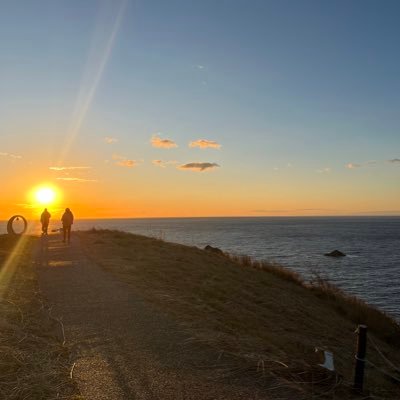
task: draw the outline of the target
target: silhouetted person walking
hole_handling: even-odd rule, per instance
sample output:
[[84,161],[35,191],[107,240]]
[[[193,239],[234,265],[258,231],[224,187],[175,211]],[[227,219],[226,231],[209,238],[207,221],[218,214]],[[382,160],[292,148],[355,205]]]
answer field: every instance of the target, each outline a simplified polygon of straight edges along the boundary
[[51,215],[48,211],[46,207],[41,215],[42,233],[43,235],[47,235],[48,234],[48,230],[49,222]]
[[72,213],[69,208],[66,208],[61,220],[63,225],[63,241],[65,244],[66,240],[70,243],[70,241],[71,227],[74,221],[74,217]]

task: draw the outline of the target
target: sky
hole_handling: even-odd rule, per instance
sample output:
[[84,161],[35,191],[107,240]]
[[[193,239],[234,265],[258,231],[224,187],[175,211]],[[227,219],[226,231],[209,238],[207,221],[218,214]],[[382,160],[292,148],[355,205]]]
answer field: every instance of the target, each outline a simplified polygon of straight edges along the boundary
[[0,219],[7,219],[17,213],[36,219],[43,207],[33,196],[38,187],[52,187],[56,193],[56,201],[47,207],[56,215],[69,206],[79,218],[228,216],[333,215],[400,215],[400,78],[399,23],[400,5],[399,1],[342,0],[330,1],[312,0],[203,0],[198,2],[149,0],[56,0],[2,0],[0,18]]

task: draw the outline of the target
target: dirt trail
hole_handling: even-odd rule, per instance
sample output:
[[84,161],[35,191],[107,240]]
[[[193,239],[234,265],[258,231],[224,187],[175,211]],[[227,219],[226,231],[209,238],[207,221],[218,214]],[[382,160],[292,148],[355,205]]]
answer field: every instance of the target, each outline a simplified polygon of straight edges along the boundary
[[55,235],[41,239],[34,257],[38,267],[39,280],[42,293],[52,309],[52,315],[57,318],[62,318],[67,342],[73,349],[74,375],[83,396],[88,400],[153,399],[173,400],[206,399],[270,399],[253,387],[234,381],[229,382],[214,379],[212,369],[200,367],[209,366],[216,362],[216,355],[210,353],[208,349],[192,343],[179,326],[136,294],[133,288],[117,280],[86,257],[78,238],[74,237],[71,245],[63,244],[59,236]]

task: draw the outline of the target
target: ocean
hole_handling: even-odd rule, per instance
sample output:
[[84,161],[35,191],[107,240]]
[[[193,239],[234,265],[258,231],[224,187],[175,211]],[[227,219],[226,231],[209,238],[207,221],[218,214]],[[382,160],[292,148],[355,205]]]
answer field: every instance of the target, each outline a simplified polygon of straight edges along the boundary
[[[176,218],[154,219],[107,219],[77,220],[73,229],[87,229],[94,228],[115,229],[159,238],[169,241],[202,248],[207,244],[218,247],[227,252],[251,256],[256,259],[276,262],[301,274],[307,279],[312,279],[316,272],[350,294],[356,295],[390,314],[400,321],[400,217],[264,217],[250,218]],[[330,258],[323,254],[337,249],[348,255],[342,258]],[[5,233],[5,222],[0,224],[0,233]],[[59,227],[54,224],[53,228]]]

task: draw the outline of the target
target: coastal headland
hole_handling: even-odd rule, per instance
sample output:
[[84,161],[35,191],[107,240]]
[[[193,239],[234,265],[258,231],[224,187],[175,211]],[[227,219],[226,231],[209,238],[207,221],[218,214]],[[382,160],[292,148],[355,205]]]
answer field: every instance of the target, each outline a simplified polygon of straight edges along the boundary
[[[296,274],[284,268],[238,256],[170,243],[157,239],[115,231],[93,230],[76,233],[70,246],[63,244],[58,234],[43,238],[24,236],[20,238],[0,237],[1,331],[0,396],[11,400],[24,398],[41,399],[53,398],[76,399],[245,399],[377,398],[398,399],[400,376],[395,366],[400,366],[400,328],[397,322],[380,311],[344,293],[318,277],[311,283],[305,282]],[[357,324],[367,324],[369,338],[364,393],[355,393],[352,389]],[[320,366],[324,361],[318,357],[326,350],[333,354],[335,371],[329,371]]]

